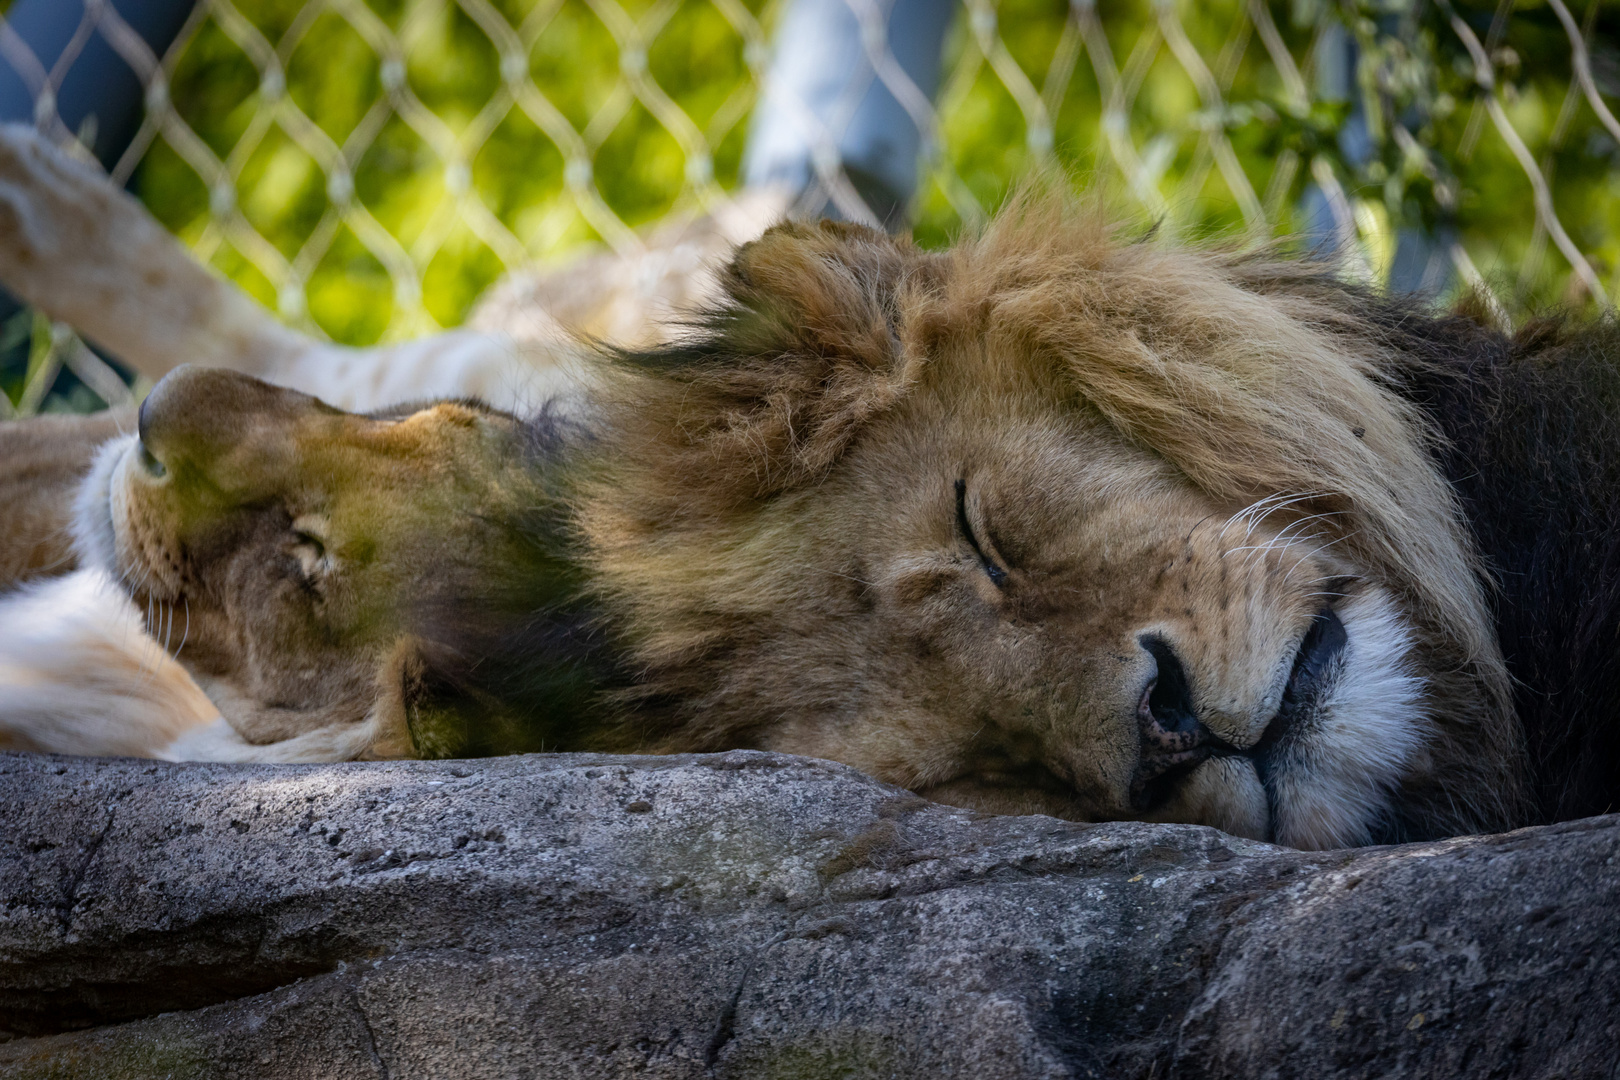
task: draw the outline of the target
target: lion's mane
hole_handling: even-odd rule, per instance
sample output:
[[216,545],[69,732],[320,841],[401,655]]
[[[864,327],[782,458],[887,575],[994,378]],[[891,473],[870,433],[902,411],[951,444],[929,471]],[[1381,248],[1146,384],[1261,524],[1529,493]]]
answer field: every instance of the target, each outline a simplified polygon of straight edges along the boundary
[[[872,422],[901,403],[943,342],[979,341],[1019,366],[1012,379],[1102,417],[1133,444],[1163,458],[1215,499],[1239,504],[1276,492],[1296,493],[1352,556],[1397,593],[1416,629],[1436,731],[1432,768],[1402,788],[1384,838],[1440,835],[1605,809],[1613,784],[1616,738],[1601,719],[1618,699],[1612,656],[1620,627],[1620,556],[1608,510],[1616,490],[1620,388],[1614,327],[1538,323],[1513,338],[1474,320],[1348,284],[1320,264],[1191,250],[1151,239],[1125,240],[1095,214],[1035,196],[1006,211],[983,235],[936,254],[855,226],[784,224],[741,250],[722,278],[724,298],[672,346],[621,355],[575,500],[578,536],[609,634],[622,648],[621,720],[597,745],[674,750],[750,744],[793,701],[837,702],[841,691],[796,657],[791,641],[837,632],[853,610],[826,580],[807,575],[809,522],[826,513],[817,492]],[[878,656],[861,678],[883,679]]]

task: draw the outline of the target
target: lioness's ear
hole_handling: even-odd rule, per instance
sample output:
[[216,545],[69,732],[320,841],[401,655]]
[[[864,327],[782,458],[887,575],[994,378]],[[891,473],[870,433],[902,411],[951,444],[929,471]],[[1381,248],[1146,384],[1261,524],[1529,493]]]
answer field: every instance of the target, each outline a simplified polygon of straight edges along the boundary
[[477,649],[454,648],[439,642],[411,639],[412,661],[398,669],[402,718],[412,756],[420,758],[476,757],[552,751],[579,741],[602,724],[593,673],[558,649],[558,638],[569,635],[567,625],[534,612],[519,629],[503,623],[500,612],[487,614],[493,633],[475,642]]
[[721,303],[697,319],[688,337],[665,348],[623,357],[644,375],[630,390],[636,399],[622,418],[645,461],[655,449],[663,469],[677,472],[683,489],[721,500],[764,498],[822,478],[867,420],[892,406],[915,378],[920,358],[908,354],[903,314],[909,293],[928,288],[932,258],[877,230],[841,223],[781,224],[741,249],[721,275]]
[[413,641],[409,662],[401,665],[397,672],[402,719],[413,757],[435,759],[472,756],[475,732],[471,721],[474,703],[430,664],[421,643]]

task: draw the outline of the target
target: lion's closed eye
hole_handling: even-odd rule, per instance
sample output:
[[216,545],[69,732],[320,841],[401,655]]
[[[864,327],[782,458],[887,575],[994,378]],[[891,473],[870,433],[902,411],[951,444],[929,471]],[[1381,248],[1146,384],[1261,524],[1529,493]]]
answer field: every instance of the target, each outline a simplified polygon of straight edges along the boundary
[[334,570],[334,564],[326,546],[325,533],[328,524],[320,515],[303,515],[294,520],[290,527],[293,542],[290,549],[305,580],[312,585],[317,585]]
[[999,588],[1004,587],[1007,579],[1007,571],[1000,563],[997,558],[982,545],[972,526],[968,509],[966,494],[966,481],[958,478],[954,485],[956,500],[956,515],[958,530],[973,550],[990,581]]

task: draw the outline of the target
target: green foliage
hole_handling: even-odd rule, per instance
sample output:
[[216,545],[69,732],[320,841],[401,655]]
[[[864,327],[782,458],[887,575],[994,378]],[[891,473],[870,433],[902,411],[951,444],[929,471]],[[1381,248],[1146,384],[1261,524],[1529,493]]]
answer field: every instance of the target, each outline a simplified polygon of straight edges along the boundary
[[[322,134],[295,138],[275,107],[277,88],[243,47],[244,35],[208,18],[183,54],[171,88],[176,109],[230,178],[214,197],[177,140],[159,139],[139,170],[136,189],[167,225],[265,303],[310,321],[335,339],[358,344],[460,322],[477,296],[516,258],[557,259],[604,237],[577,185],[586,180],[608,209],[632,228],[699,203],[704,193],[735,184],[752,84],[744,37],[711,0],[632,0],[621,9],[605,0],[498,0],[493,6],[511,27],[542,26],[524,58],[528,78],[580,137],[590,174],[570,177],[569,148],[548,136],[542,111],[507,105],[500,46],[459,4],[366,0],[370,12],[404,44],[406,114],[383,106],[389,74],[362,28],[302,0],[258,0],[239,6],[261,40],[280,49],[287,96]],[[1327,169],[1345,190],[1375,271],[1387,270],[1399,229],[1420,227],[1444,239],[1455,234],[1504,299],[1522,306],[1581,301],[1565,262],[1536,225],[1527,175],[1487,117],[1474,67],[1443,6],[1410,0],[1290,0],[1267,8],[1305,83],[1302,100],[1271,58],[1243,0],[1174,3],[1168,10],[1224,92],[1211,104],[1166,40],[1163,4],[1141,0],[1107,4],[1097,29],[1128,92],[1128,107],[1110,122],[1095,54],[1063,0],[1002,0],[986,37],[986,14],[958,19],[949,39],[937,164],[913,205],[919,240],[936,246],[999,201],[1017,177],[1048,161],[1029,101],[1045,89],[1053,161],[1079,181],[1097,178],[1144,218],[1185,236],[1243,232],[1246,217],[1211,136],[1223,136],[1276,234],[1302,229],[1296,209],[1316,170]],[[1620,152],[1573,83],[1568,38],[1548,6],[1521,2],[1492,31],[1494,6],[1463,4],[1456,10],[1491,50],[1503,106],[1548,176],[1562,222],[1611,290],[1620,254]],[[642,55],[623,46],[631,21],[646,29],[645,67],[657,89],[690,118],[685,139],[660,120],[658,97],[630,92]],[[322,140],[344,149],[354,198],[369,226],[350,228],[330,207],[350,193],[306,148]],[[1348,94],[1334,93],[1323,46],[1339,25],[1361,48]],[[1612,9],[1592,23],[1595,67],[1614,93],[1620,20]],[[473,191],[516,246],[476,224],[456,199],[460,185]],[[1368,150],[1347,153],[1340,132],[1355,112],[1367,121]],[[1006,79],[1008,57],[1030,80],[1022,105]],[[232,227],[231,188],[244,225]]]
[[[1159,6],[1149,0],[1107,5],[1102,28],[1116,64],[1129,77],[1133,53],[1143,62],[1134,104],[1125,115],[1132,145],[1163,204],[1147,205],[1124,181],[1105,126],[1103,96],[1091,54],[1081,53],[1055,112],[1053,156],[1072,177],[1100,180],[1160,227],[1192,236],[1241,231],[1244,222],[1233,190],[1213,161],[1206,135],[1222,131],[1279,236],[1304,228],[1296,211],[1317,159],[1332,170],[1351,203],[1375,271],[1387,271],[1398,229],[1421,228],[1444,239],[1454,235],[1512,308],[1588,301],[1534,219],[1531,182],[1490,122],[1472,62],[1445,9],[1428,2],[1296,0],[1269,5],[1279,34],[1301,70],[1309,101],[1293,98],[1240,0],[1173,4],[1179,21],[1206,64],[1226,85],[1222,109],[1211,110],[1158,31]],[[1552,10],[1542,3],[1508,7],[1492,38],[1494,4],[1455,8],[1491,50],[1506,113],[1548,177],[1560,219],[1612,294],[1620,261],[1620,151],[1572,79],[1570,42]],[[943,243],[958,225],[964,199],[950,197],[955,179],[983,207],[994,207],[1016,177],[1037,163],[1024,141],[1027,117],[963,24],[953,33],[947,67],[969,78],[969,89],[943,98],[944,167],[918,198],[916,231],[928,243]],[[1050,0],[1003,0],[996,21],[1001,40],[1037,89],[1050,75],[1069,9]],[[1576,19],[1592,14],[1589,39],[1601,90],[1620,94],[1620,14],[1575,2]],[[1334,24],[1345,28],[1360,48],[1349,95],[1332,93],[1325,43]],[[1368,121],[1369,149],[1347,154],[1339,133],[1357,110]]]
[[[182,54],[170,91],[177,112],[234,180],[235,206],[216,202],[180,140],[160,138],[139,167],[135,189],[164,223],[259,299],[296,319],[304,295],[313,324],[338,341],[360,344],[456,323],[507,265],[458,205],[458,187],[469,187],[515,244],[502,254],[547,259],[602,239],[568,184],[566,152],[504,88],[502,57],[489,36],[460,6],[371,0],[369,10],[404,45],[404,110],[387,108],[384,60],[354,25],[329,10],[303,23],[307,0],[261,0],[241,8],[259,38],[283,52],[285,95],[318,128],[321,136],[298,138],[240,37],[214,18],[207,19]],[[709,157],[694,165],[671,133],[626,86],[619,44],[589,2],[565,0],[554,5],[526,58],[528,78],[571,128],[581,133],[595,191],[618,218],[634,227],[694,201],[704,185],[735,183],[746,111],[753,95],[741,36],[708,0],[625,4],[628,17],[658,26],[644,61],[654,84],[696,125]],[[312,141],[342,149],[353,197],[376,228],[359,236],[330,207],[349,193],[307,149]],[[535,15],[535,0],[509,0],[494,5],[513,28]],[[430,324],[410,318],[417,275]],[[236,210],[264,245],[230,219]]]

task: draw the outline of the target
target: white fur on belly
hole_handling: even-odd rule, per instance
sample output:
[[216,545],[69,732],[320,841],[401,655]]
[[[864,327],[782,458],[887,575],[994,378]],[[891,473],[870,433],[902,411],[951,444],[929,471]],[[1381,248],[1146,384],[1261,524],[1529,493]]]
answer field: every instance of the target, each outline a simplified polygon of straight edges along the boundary
[[145,630],[140,613],[115,581],[101,569],[88,569],[30,585],[0,597],[0,748],[69,754],[159,757],[173,740],[218,718],[218,711],[188,675]]
[[1412,672],[1407,658],[1413,641],[1396,606],[1383,590],[1373,589],[1351,599],[1337,610],[1348,635],[1339,671],[1300,738],[1275,750],[1269,781],[1276,815],[1274,830],[1277,842],[1301,848],[1321,849],[1368,843],[1391,803],[1396,787],[1431,738],[1432,725],[1423,708],[1423,680]]

